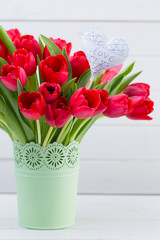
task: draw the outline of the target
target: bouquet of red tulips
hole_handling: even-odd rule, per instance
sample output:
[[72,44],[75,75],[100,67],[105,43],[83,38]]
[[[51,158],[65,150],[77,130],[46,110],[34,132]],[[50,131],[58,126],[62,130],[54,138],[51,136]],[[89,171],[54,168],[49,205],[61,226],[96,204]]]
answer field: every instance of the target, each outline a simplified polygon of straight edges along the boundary
[[89,63],[85,54],[83,51],[79,51],[70,56],[72,44],[65,41],[59,38],[57,39],[50,38],[40,35],[39,42],[31,35],[21,35],[18,29],[13,29],[6,31],[0,26],[0,71],[1,75],[0,80],[0,127],[9,134],[12,140],[16,140],[23,145],[28,142],[32,142],[38,143],[44,147],[50,143],[57,142],[67,145],[74,140],[80,142],[86,133],[96,120],[102,117],[116,118],[124,116],[131,119],[137,119],[150,120],[149,114],[153,111],[153,102],[148,98],[150,86],[143,83],[130,84],[141,72],[130,74],[134,66],[134,62],[125,69],[120,72],[122,65],[115,66],[100,73],[93,78]]

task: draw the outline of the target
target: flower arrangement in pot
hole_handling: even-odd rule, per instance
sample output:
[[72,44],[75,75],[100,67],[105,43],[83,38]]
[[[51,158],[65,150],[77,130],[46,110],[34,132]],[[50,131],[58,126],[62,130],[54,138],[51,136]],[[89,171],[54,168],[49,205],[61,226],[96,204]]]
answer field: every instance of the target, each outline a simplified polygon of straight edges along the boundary
[[77,190],[80,150],[80,143],[88,130],[89,130],[96,120],[103,117],[116,118],[124,116],[134,120],[151,120],[150,114],[153,110],[153,101],[148,98],[149,94],[150,86],[144,83],[131,83],[141,72],[131,74],[134,64],[130,64],[126,69],[121,70],[123,61],[125,60],[128,54],[128,46],[123,39],[114,38],[107,42],[104,34],[98,29],[89,29],[83,36],[82,42],[84,51],[78,51],[71,56],[71,52],[72,44],[65,41],[59,38],[57,39],[50,38],[40,35],[39,42],[31,35],[21,35],[18,29],[13,29],[6,31],[0,27],[0,121],[0,127],[8,133],[13,142],[16,174],[19,216],[19,221],[20,225],[31,228],[40,229],[54,229],[68,227],[74,224],[75,214],[75,202]]

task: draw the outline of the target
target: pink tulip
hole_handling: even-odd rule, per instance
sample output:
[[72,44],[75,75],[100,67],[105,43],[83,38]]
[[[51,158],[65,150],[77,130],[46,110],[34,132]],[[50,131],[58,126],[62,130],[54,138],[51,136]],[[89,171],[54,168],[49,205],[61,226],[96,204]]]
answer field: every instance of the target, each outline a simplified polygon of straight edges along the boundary
[[70,100],[69,107],[70,105],[72,115],[76,117],[76,118],[83,119],[88,118],[93,116],[96,110],[100,105],[101,104],[101,100],[100,95],[97,89],[87,89],[84,87],[81,88],[73,94]]
[[64,126],[69,119],[71,115],[71,112],[69,107],[68,106],[68,101],[65,97],[61,96],[51,104],[48,105],[46,111],[46,121],[49,125],[53,127],[56,126],[58,128],[60,128]]
[[31,75],[35,74],[37,67],[36,61],[33,54],[31,53],[33,52],[29,52],[28,54],[27,50],[23,49],[20,49],[16,50],[13,54],[13,63],[15,66],[19,66],[23,68],[25,71],[28,77],[29,76],[33,76]]
[[135,97],[131,97],[130,100],[133,107],[132,111],[129,112],[126,116],[131,119],[136,120],[152,120],[152,118],[147,114],[150,114],[154,109],[153,110],[154,103],[151,99],[147,98],[146,98],[143,96],[133,96]]
[[108,105],[107,109],[103,112],[104,115],[111,118],[116,118],[121,117],[125,115],[130,112],[133,108],[131,102],[131,101],[126,94],[118,94],[120,95],[115,95],[108,98]]
[[124,89],[124,94],[126,94],[130,97],[137,96],[143,96],[147,98],[150,94],[150,86],[148,84],[142,83],[135,83],[133,84],[132,84],[126,87],[125,91]]
[[20,110],[24,116],[25,117],[30,120],[37,120],[41,118],[45,113],[46,109],[46,103],[44,98],[42,94],[38,92],[23,92],[19,95],[18,102]]
[[93,115],[94,116],[96,116],[102,113],[107,109],[108,103],[108,92],[106,90],[102,89],[97,91],[99,92],[100,95],[101,101],[101,102],[97,109],[95,111]]
[[107,84],[119,73],[122,67],[122,63],[121,65],[114,67],[111,68],[107,70],[106,71],[101,80],[100,79],[100,83],[103,83],[107,81],[109,82]]
[[13,91],[17,91],[17,79],[19,79],[23,87],[26,85],[27,81],[27,77],[25,72],[23,68],[14,66],[12,65],[3,65],[1,69],[1,76],[0,78],[4,85],[9,89]]
[[39,92],[44,96],[46,103],[48,103],[49,104],[54,102],[52,101],[55,101],[59,96],[61,92],[61,88],[59,84],[55,83],[53,83],[45,82],[41,84],[40,87]]

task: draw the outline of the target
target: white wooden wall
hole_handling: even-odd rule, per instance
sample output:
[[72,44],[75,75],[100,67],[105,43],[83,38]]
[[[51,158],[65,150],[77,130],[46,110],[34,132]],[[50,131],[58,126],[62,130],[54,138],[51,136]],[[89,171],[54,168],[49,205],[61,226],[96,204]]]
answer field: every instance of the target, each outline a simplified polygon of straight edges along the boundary
[[[160,194],[160,87],[160,0],[136,0],[132,1],[124,0],[91,0],[67,1],[63,0],[59,1],[47,0],[43,1],[37,0],[27,1],[13,0],[11,1],[1,1],[0,8],[0,24],[7,29],[18,27],[22,33],[29,33],[37,36],[41,33],[47,36],[60,37],[72,42],[74,51],[81,49],[81,33],[91,26],[96,26],[100,28],[110,37],[118,36],[124,38],[128,43],[130,47],[130,56],[124,65],[131,63],[131,61],[136,60],[135,71],[139,70],[143,70],[143,74],[136,80],[146,82],[151,85],[151,96],[155,103],[155,110],[153,114],[154,121],[133,121],[125,118],[117,119],[107,119],[99,120],[86,136],[81,147],[81,163],[79,189],[79,193],[128,194]],[[15,181],[14,174],[12,144],[7,135],[0,130],[0,192],[15,192]]]

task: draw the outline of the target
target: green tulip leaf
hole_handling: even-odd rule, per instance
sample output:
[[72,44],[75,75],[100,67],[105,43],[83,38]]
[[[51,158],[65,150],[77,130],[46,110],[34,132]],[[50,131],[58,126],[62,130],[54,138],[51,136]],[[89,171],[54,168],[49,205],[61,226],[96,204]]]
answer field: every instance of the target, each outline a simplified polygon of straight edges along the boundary
[[78,78],[74,78],[68,81],[62,85],[61,89],[63,96],[65,96],[69,93],[69,89],[70,90],[72,85],[76,80]]
[[78,141],[80,143],[83,138],[84,137],[86,133],[94,123],[99,117],[100,116],[96,116],[90,119],[88,119],[88,121],[82,126],[80,130],[77,134],[74,140]]
[[40,34],[41,38],[48,48],[49,51],[51,55],[55,55],[62,54],[62,53],[59,47],[52,41],[48,38],[42,35],[41,36]]
[[108,82],[107,80],[106,82],[98,84],[95,88],[95,89],[99,89],[100,91],[100,89],[104,89],[106,85]]
[[135,62],[134,62],[131,64],[126,68],[119,73],[110,81],[108,85],[109,85],[108,88],[110,88],[110,92],[108,93],[112,94],[112,91],[120,84],[124,77],[128,75],[132,70],[134,66]]
[[105,71],[104,71],[100,73],[94,78],[92,83],[90,89],[95,88],[100,82],[100,81],[105,73]]
[[39,66],[40,62],[40,59],[38,55],[37,56],[37,60],[38,68],[39,80],[39,84],[40,86],[43,82],[43,81],[40,70]]
[[12,141],[14,140],[12,134],[12,132],[11,132],[6,124],[0,120],[0,128],[8,134]]
[[1,94],[0,96],[0,112],[3,113],[4,113],[5,107],[5,100],[3,96]]
[[0,77],[1,75],[1,69],[3,65],[8,65],[7,61],[4,59],[0,57]]
[[[34,132],[29,126],[29,122],[27,125],[24,121],[21,116],[19,112],[19,108],[17,98],[16,98],[14,93],[5,87],[1,81],[0,82],[0,93],[3,97],[5,101],[6,111],[8,115],[7,116],[8,121],[7,125],[9,123],[11,124],[10,126],[8,125],[10,129],[12,129],[12,116],[17,126],[18,130],[20,133],[19,137],[19,141],[23,143],[22,144],[27,141],[33,141],[34,139]],[[6,119],[6,112],[5,114],[4,113]],[[26,119],[27,122],[30,120]],[[10,110],[10,114],[9,112]],[[7,123],[7,120],[6,121]]]
[[44,46],[40,38],[40,36],[38,39],[41,50],[41,59],[43,59]]
[[138,72],[124,78],[118,87],[115,91],[115,93],[114,92],[113,90],[113,94],[120,94],[135,78],[143,72],[141,71]]
[[[0,110],[1,111],[0,116],[0,122],[2,125],[4,130],[8,133],[8,129],[10,133],[11,132],[12,132],[11,136],[12,134],[13,139],[17,140],[23,143],[23,145],[26,141],[26,138],[23,129],[21,127],[16,115],[8,103],[2,95],[0,98],[0,103],[3,105]],[[10,128],[11,130],[11,131],[9,130]]]
[[68,55],[67,55],[65,47],[63,47],[63,49],[62,53],[65,58],[66,58],[68,66],[68,70],[69,76],[67,80],[68,82],[71,78],[72,80],[72,70],[68,57]]
[[25,87],[25,90],[29,92],[38,91],[39,89],[39,84],[36,72],[34,75],[28,77],[27,79],[27,83]]
[[67,146],[69,142],[71,130],[74,122],[75,120],[75,118],[73,118],[70,122],[68,126],[68,132],[64,141],[64,146]]
[[1,25],[0,28],[0,38],[6,46],[9,51],[11,54],[12,56],[13,52],[17,49],[16,48],[13,43],[11,39],[7,33]]
[[45,120],[45,116],[43,116],[40,118],[41,132],[41,141],[43,142],[45,138],[50,127]]
[[89,69],[81,75],[78,81],[78,85],[77,86],[78,89],[82,87],[87,87],[88,83],[91,78],[91,70]]
[[17,88],[18,96],[23,92],[23,88],[20,80],[18,78],[17,81]]
[[111,85],[110,84],[106,84],[108,85],[103,88],[106,90],[109,94],[110,92]]
[[8,62],[4,59],[0,57],[0,66],[7,65],[8,65]]
[[77,83],[73,83],[72,88],[71,86],[72,90],[72,94],[70,95],[72,95],[76,92],[78,88],[77,87]]

